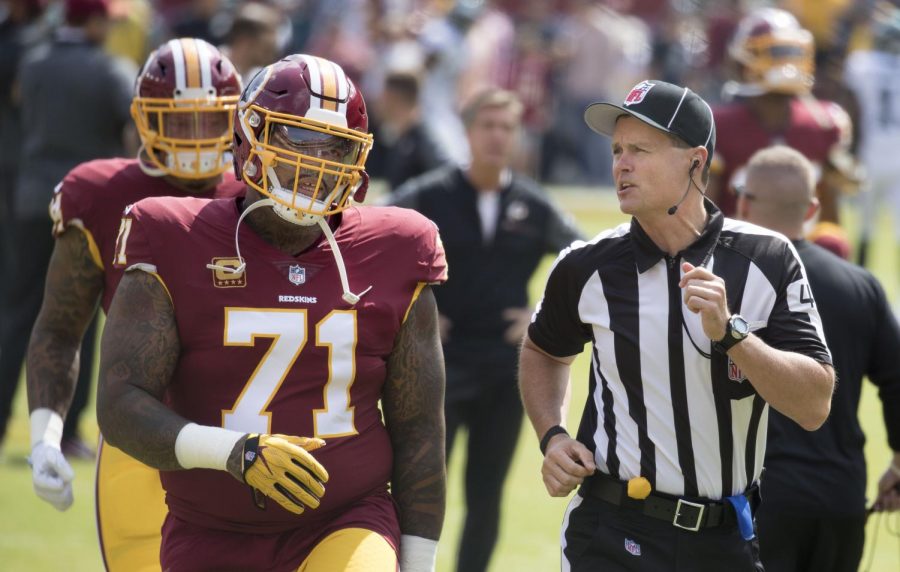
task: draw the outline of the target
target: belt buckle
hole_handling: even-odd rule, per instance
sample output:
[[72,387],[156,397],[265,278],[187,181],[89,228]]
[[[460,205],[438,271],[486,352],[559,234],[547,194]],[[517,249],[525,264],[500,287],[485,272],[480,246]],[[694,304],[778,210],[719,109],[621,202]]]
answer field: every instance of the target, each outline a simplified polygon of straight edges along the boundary
[[[687,530],[695,532],[699,530],[706,507],[706,505],[680,499],[677,501],[675,513],[672,523],[675,526]],[[687,506],[697,510],[696,515],[696,519],[692,525],[681,523],[682,509],[683,506]]]

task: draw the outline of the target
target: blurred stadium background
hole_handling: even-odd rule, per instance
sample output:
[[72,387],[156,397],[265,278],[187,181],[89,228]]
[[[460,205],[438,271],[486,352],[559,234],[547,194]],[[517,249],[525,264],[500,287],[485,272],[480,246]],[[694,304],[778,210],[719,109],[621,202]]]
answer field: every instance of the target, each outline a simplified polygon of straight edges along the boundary
[[[224,47],[246,77],[282,53],[309,52],[340,62],[360,86],[369,105],[376,134],[375,161],[388,150],[392,136],[383,79],[393,72],[411,72],[419,77],[421,115],[449,159],[464,160],[467,152],[454,111],[457,103],[486,83],[517,91],[526,109],[519,169],[545,183],[588,236],[622,221],[613,194],[605,190],[610,181],[608,143],[588,131],[581,118],[585,104],[601,98],[619,99],[637,81],[650,76],[688,85],[713,104],[721,99],[721,86],[731,73],[726,54],[727,42],[741,16],[757,6],[776,5],[790,10],[816,36],[817,95],[839,99],[849,92],[841,79],[846,54],[872,44],[871,16],[880,3],[872,0],[496,0],[176,0],[96,0],[108,4],[111,26],[105,50],[140,65],[151,50],[170,37],[195,36]],[[14,404],[13,418],[0,453],[0,571],[93,571],[101,569],[93,516],[93,463],[76,460],[76,503],[68,512],[60,514],[33,494],[25,457],[28,451],[27,408],[23,383]],[[496,572],[558,570],[558,530],[565,501],[548,498],[541,483],[536,439],[525,426],[504,498],[501,536],[491,569]],[[10,94],[17,63],[9,46],[21,40],[25,49],[41,44],[62,21],[65,0],[0,0],[0,119],[16,112]],[[883,520],[875,543],[875,519],[870,522],[862,569],[883,572],[900,571],[900,516]],[[869,264],[896,305],[899,273],[893,221],[882,211],[875,233]],[[889,458],[877,395],[866,385],[860,415],[866,432],[870,495]],[[450,496],[437,569],[451,571],[462,515],[461,446],[450,461]],[[7,132],[0,133],[0,178],[13,177],[19,141]],[[586,389],[586,358],[576,361],[570,427],[577,424]],[[854,241],[860,229],[858,209],[853,199],[844,199],[841,221]],[[91,405],[82,420],[82,438],[94,444],[97,430]],[[0,236],[9,219],[11,195],[0,196]],[[549,259],[533,281],[531,290],[534,301],[541,289]]]

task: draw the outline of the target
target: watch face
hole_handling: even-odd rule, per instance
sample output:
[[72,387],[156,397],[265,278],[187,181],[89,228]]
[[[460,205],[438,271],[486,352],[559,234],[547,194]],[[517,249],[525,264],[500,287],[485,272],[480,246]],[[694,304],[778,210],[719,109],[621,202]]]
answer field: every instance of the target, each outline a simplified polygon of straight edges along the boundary
[[750,330],[749,323],[742,317],[738,315],[734,315],[732,319],[732,333],[735,338],[743,338],[750,334]]

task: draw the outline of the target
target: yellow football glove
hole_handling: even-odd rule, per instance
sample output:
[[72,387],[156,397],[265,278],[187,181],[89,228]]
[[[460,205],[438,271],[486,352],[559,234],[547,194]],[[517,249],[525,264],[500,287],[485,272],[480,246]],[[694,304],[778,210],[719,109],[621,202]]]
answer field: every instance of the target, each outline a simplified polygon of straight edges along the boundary
[[327,471],[309,452],[324,446],[325,442],[320,439],[284,435],[250,434],[243,447],[242,462],[243,476],[246,484],[277,502],[285,509],[296,514],[302,514],[307,506],[312,509],[317,508],[325,491],[324,483],[329,479]]

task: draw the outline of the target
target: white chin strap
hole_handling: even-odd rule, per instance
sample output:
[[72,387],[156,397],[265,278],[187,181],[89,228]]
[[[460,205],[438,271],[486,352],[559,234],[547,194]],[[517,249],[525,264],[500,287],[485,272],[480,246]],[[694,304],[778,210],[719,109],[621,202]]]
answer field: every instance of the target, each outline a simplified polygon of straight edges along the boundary
[[142,171],[147,175],[153,177],[161,177],[167,175],[164,171],[154,166],[149,160],[149,156],[146,152],[145,145],[142,144],[137,153],[137,157],[138,163]]
[[[318,224],[330,246],[337,265],[343,292],[342,299],[352,306],[358,303],[362,296],[372,289],[371,285],[359,294],[352,293],[349,289],[346,267],[332,231],[324,217],[305,214],[289,208],[271,199],[267,198],[255,202],[245,209],[239,217],[235,230],[235,250],[240,264],[235,268],[212,264],[207,264],[206,268],[233,274],[241,274],[246,268],[246,262],[241,256],[239,246],[239,227],[244,218],[252,211],[264,206],[270,206],[282,218],[290,222],[303,226],[309,226],[313,224]],[[306,220],[308,218],[313,220],[308,223],[300,223],[299,220]]]

